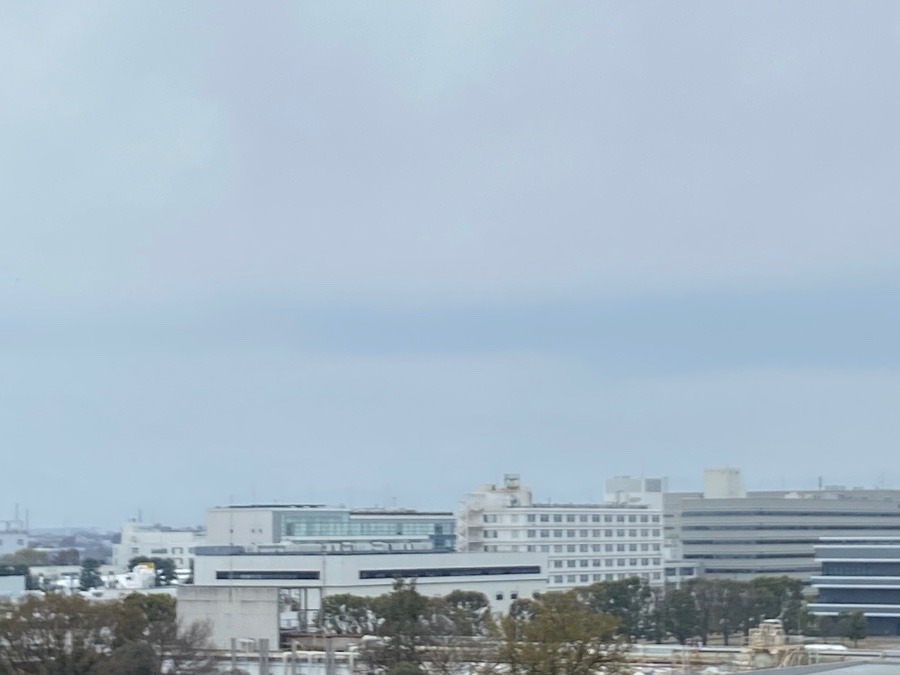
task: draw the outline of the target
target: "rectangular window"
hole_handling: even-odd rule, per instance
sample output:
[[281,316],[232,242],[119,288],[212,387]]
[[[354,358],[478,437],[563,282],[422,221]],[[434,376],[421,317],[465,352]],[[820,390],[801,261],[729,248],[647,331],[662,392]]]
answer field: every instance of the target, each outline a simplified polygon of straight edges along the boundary
[[611,544],[605,544],[604,547],[605,552],[612,552],[613,550],[613,545]]
[[631,523],[635,523],[636,521],[636,516],[634,515],[629,515],[628,518],[628,522]]
[[587,583],[589,580],[589,575],[579,575],[579,582],[582,583]]
[[635,529],[629,529],[628,532],[628,536],[632,537],[636,537],[637,535],[637,530]]
[[567,550],[567,552],[572,553],[576,552],[576,545],[572,544],[570,544],[566,546]]
[[536,530],[527,530],[527,537],[530,538],[535,538],[536,536]]
[[604,521],[605,523],[609,523],[613,522],[612,516],[610,515],[605,515],[604,517]]
[[554,545],[553,548],[554,552],[559,553],[563,552],[563,550],[564,550],[562,545]]
[[541,531],[540,529],[540,537],[543,538],[548,538],[550,535],[550,531],[546,529],[542,529]]
[[562,538],[563,536],[563,530],[554,530],[553,533],[554,538]]
[[616,536],[620,537],[624,537],[625,535],[625,531],[624,529],[620,529],[616,531]]
[[563,583],[563,576],[561,575],[554,575],[553,578],[553,582],[559,584]]
[[601,518],[599,514],[593,514],[591,520],[594,523],[599,523],[601,522]]
[[601,536],[601,530],[597,529],[593,529],[591,532],[591,536],[594,538],[600,538]]
[[567,575],[566,580],[567,578],[567,583],[575,583],[577,575]]
[[648,521],[648,516],[646,515],[641,515],[640,518],[640,522],[643,523],[647,523]]
[[576,536],[576,530],[567,530],[566,533],[566,537],[569,538],[575,538]]
[[603,564],[602,563],[601,559],[592,559],[591,563],[593,567],[599,567]]
[[583,529],[579,530],[579,536],[582,538],[587,538],[588,536],[588,530],[586,529]]
[[598,544],[592,544],[591,549],[594,552],[600,552],[602,549],[602,545]]
[[582,552],[588,552],[589,550],[589,545],[585,544],[581,544],[580,546],[579,544],[579,551]]
[[637,545],[635,544],[629,544],[628,546],[628,550],[632,552],[636,552],[637,550]]
[[582,567],[588,567],[589,565],[589,561],[586,559],[581,559],[579,562],[579,566]]
[[575,522],[575,514],[567,514],[566,517],[566,522],[573,523]]
[[604,531],[604,536],[606,537],[610,537],[610,539],[613,535],[613,530],[611,529],[607,529],[605,530]]
[[556,568],[562,568],[563,566],[563,561],[559,560],[554,560],[553,563],[553,567]]
[[649,564],[649,559],[647,558],[642,558],[641,561],[641,565],[646,566],[650,565]]
[[576,566],[576,561],[574,560],[567,560],[566,563],[566,567],[571,568],[577,567]]
[[560,514],[554,514],[553,517],[553,522],[556,523],[561,523],[562,521],[562,515]]
[[533,523],[537,520],[535,514],[528,514],[527,517],[527,522],[529,523]]
[[649,530],[645,529],[642,529],[641,532],[641,536],[644,537],[648,537],[649,535]]
[[585,523],[588,522],[588,518],[586,514],[582,514],[580,515],[579,516],[579,522]]
[[549,522],[549,515],[547,514],[540,514],[539,519],[540,517],[540,522]]

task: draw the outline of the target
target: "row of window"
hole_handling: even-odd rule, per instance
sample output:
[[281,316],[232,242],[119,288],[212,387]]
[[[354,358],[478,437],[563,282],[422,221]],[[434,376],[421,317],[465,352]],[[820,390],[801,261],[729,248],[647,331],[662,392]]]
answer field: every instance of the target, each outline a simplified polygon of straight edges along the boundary
[[661,574],[657,572],[648,573],[644,572],[639,574],[629,573],[615,574],[617,573],[596,574],[590,575],[586,574],[574,575],[552,575],[550,579],[552,583],[559,584],[575,584],[579,583],[584,584],[593,582],[610,581],[638,577],[648,581],[652,580],[657,581],[661,579]]
[[[618,514],[614,515],[608,514],[557,514],[526,514],[526,522],[531,523],[577,523],[649,523],[660,523],[660,515],[639,514]],[[483,514],[483,523],[495,523],[501,522],[519,523],[519,514],[501,515],[497,514]]]
[[[603,530],[599,529],[590,530],[586,529],[577,530],[547,529],[529,529],[525,532],[527,538],[576,538],[611,538],[616,537],[620,538],[629,537],[633,538],[640,537],[645,538],[652,537],[657,538],[661,536],[661,529],[607,529]],[[485,530],[485,538],[497,538],[499,530]],[[518,538],[518,531],[514,530],[511,532],[512,538]]]
[[598,559],[584,559],[552,560],[552,568],[557,568],[594,567],[599,567],[604,566],[608,567],[617,566],[621,567],[626,565],[626,559],[628,566],[648,566],[652,563],[655,566],[661,566],[661,558],[612,558]]
[[519,551],[550,553],[587,553],[591,552],[595,553],[630,552],[658,552],[662,549],[659,543],[648,544],[644,543],[641,544],[570,544],[564,545],[558,544],[551,546],[547,544],[522,546],[516,545],[485,545],[484,550],[490,552],[521,552]]

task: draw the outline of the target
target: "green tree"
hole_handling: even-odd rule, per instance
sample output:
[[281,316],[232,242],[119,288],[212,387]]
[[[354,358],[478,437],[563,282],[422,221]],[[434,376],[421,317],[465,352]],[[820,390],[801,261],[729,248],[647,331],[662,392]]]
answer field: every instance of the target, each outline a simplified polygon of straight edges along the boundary
[[691,595],[687,590],[676,589],[669,592],[665,599],[664,610],[668,630],[679,643],[684,645],[689,638],[698,634],[699,618],[697,608]]
[[858,646],[859,640],[867,638],[868,632],[867,620],[865,614],[861,611],[855,611],[845,616],[844,627],[844,636],[854,641],[854,646]]
[[0,564],[12,565],[41,566],[49,564],[49,557],[46,552],[37,550],[32,548],[25,548],[9,554],[0,557]]
[[590,607],[595,611],[611,615],[618,620],[620,634],[629,642],[641,637],[645,637],[648,631],[648,620],[652,608],[650,585],[636,576],[615,581],[594,584],[579,592]]
[[499,628],[501,644],[496,657],[497,662],[505,664],[512,675],[592,675],[599,671],[609,674],[623,672],[623,646],[617,637],[618,621],[613,616],[595,611],[574,591],[563,593],[548,593],[522,606],[502,619]]
[[98,587],[102,585],[102,580],[99,571],[100,565],[100,561],[90,558],[86,558],[81,565],[80,581],[80,585],[83,590],[87,590]]
[[329,632],[342,635],[367,635],[375,634],[378,624],[377,617],[373,610],[373,599],[349,594],[337,594],[324,597],[318,617],[319,625]]
[[[35,672],[44,675],[71,675],[77,673],[87,673],[110,653],[112,646],[112,614],[107,603],[92,603],[77,595],[48,594],[44,596],[27,596],[19,602],[0,603],[0,667],[1,673],[24,673]],[[39,664],[39,669],[34,669],[34,664]]]
[[485,636],[493,631],[493,622],[488,598],[482,593],[475,591],[455,590],[443,598],[434,599],[431,604],[432,617],[431,621],[436,632],[442,632],[446,635],[459,636]]
[[390,675],[407,675],[414,672],[422,672],[423,652],[422,647],[431,644],[431,628],[425,618],[429,605],[428,599],[417,592],[415,582],[397,579],[392,592],[378,597],[373,601],[373,609],[380,622],[376,633],[385,639],[384,644],[377,650],[376,662],[385,668]]

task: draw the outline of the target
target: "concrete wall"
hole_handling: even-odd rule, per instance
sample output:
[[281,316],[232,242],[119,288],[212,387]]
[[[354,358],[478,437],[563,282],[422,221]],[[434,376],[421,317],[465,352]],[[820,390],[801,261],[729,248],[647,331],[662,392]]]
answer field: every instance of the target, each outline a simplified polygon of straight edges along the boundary
[[217,507],[207,510],[207,529],[206,544],[210,546],[232,545],[248,547],[263,544],[272,544],[280,541],[280,533],[275,533],[275,513],[273,509],[268,507],[250,508]]
[[232,639],[268,639],[271,647],[277,649],[279,642],[278,588],[272,587],[251,587],[186,585],[178,587],[177,598],[177,618],[185,625],[198,621],[210,623],[212,630],[212,642],[218,649],[230,649]]
[[14,597],[24,593],[26,585],[26,576],[2,576],[0,579],[0,598],[7,597]]
[[0,530],[0,555],[6,555],[14,553],[21,549],[28,548],[30,544],[29,536],[25,531],[11,530]]

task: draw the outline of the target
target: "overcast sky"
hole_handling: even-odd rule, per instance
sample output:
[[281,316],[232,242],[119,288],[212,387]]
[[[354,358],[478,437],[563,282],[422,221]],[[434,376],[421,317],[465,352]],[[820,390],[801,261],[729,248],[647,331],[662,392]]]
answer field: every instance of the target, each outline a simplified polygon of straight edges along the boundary
[[821,474],[826,483],[900,486],[900,335],[900,6],[892,2],[642,2],[250,3],[1,2],[0,37],[0,520],[19,503],[35,525],[118,525],[142,509],[145,519],[174,525],[200,523],[207,505],[254,500],[455,509],[468,490],[516,471],[541,499],[600,500],[605,478],[622,474],[668,475],[672,488],[697,489],[704,466],[742,466],[748,488],[813,487]]

